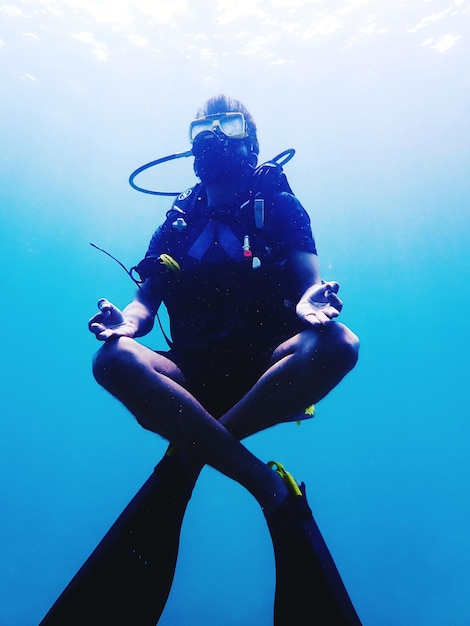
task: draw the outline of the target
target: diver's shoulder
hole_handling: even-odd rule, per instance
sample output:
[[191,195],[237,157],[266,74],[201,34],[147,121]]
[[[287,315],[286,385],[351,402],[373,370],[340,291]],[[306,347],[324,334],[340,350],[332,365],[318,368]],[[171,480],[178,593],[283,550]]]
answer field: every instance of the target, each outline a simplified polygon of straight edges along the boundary
[[302,206],[301,202],[295,194],[288,191],[283,190],[277,191],[271,196],[271,204],[275,207],[279,208],[280,210],[285,209]]

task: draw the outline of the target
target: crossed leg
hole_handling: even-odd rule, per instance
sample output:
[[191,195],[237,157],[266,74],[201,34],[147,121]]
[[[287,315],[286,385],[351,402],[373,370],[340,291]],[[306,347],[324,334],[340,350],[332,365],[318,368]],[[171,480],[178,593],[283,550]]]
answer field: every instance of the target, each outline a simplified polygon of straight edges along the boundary
[[344,325],[334,322],[327,325],[314,327],[298,334],[284,342],[274,350],[269,368],[249,392],[219,420],[227,429],[240,439],[280,423],[298,418],[309,405],[317,403],[329,393],[355,365],[358,357],[359,339]]
[[217,421],[186,389],[184,376],[174,363],[131,339],[123,337],[106,343],[97,354],[94,361],[94,374],[97,381],[127,407],[143,427],[161,435],[194,460],[194,473],[198,473],[204,464],[208,464],[243,485],[257,500],[267,517],[279,506],[289,493],[281,478],[241,444],[240,439],[290,418],[309,405],[325,396],[354,366],[357,359],[358,338],[343,325],[333,322],[327,325],[306,330],[280,345],[273,353],[272,364],[250,391]]

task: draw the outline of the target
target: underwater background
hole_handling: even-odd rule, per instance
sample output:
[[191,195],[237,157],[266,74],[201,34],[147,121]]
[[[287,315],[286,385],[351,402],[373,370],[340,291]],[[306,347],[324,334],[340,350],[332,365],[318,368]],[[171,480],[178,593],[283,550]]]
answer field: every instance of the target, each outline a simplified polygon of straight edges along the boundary
[[[281,461],[308,489],[310,504],[364,626],[468,626],[470,622],[469,382],[470,166],[470,2],[466,0],[410,0],[391,4],[386,0],[205,0],[194,4],[184,0],[14,0],[0,5],[0,204],[2,347],[0,461],[0,626],[35,626],[149,474],[167,447],[163,439],[142,430],[122,406],[98,387],[91,375],[90,360],[98,345],[86,326],[101,296],[123,307],[133,296],[133,285],[116,263],[88,245],[93,241],[131,267],[142,258],[154,228],[161,222],[172,200],[136,193],[126,182],[133,169],[158,157],[188,149],[187,127],[204,100],[221,92],[244,101],[258,123],[261,162],[292,146],[297,154],[285,169],[291,185],[311,216],[324,278],[339,280],[344,306],[341,318],[362,340],[359,365],[317,408],[316,418],[301,425],[284,424],[245,441],[261,459]],[[234,482],[205,468],[185,517],[175,583],[160,625],[269,626],[272,622],[274,563],[269,535],[257,503]],[[139,181],[160,190],[183,190],[195,182],[189,158],[154,168]],[[162,350],[166,345],[158,328],[142,341]]]

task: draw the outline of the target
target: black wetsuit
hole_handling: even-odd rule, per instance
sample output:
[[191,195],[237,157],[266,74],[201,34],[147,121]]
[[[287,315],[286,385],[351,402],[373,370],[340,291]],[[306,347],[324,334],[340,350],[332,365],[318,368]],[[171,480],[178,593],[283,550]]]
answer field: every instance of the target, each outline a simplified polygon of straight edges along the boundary
[[[190,390],[213,414],[221,413],[247,392],[265,369],[273,349],[304,327],[295,314],[295,305],[301,294],[296,291],[294,277],[286,260],[293,249],[316,253],[308,215],[294,195],[284,192],[275,194],[264,202],[264,218],[262,226],[256,224],[253,200],[244,204],[208,208],[202,186],[196,186],[187,197],[175,202],[164,223],[154,234],[141,267],[148,276],[142,287],[150,302],[155,305],[161,298],[168,310],[173,347],[167,356],[176,362],[185,375]],[[170,270],[157,259],[167,253],[180,267],[180,273]]]

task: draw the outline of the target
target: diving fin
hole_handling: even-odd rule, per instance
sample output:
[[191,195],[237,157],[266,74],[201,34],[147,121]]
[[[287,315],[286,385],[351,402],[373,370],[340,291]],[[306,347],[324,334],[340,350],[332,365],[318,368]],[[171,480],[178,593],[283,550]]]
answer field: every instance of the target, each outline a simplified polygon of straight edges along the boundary
[[[190,473],[181,467],[176,454],[166,455],[155,468],[153,473],[122,513],[38,626],[155,626],[162,613],[169,595],[175,571],[182,520],[197,478],[197,473]],[[291,486],[292,493],[268,519],[268,526],[273,542],[276,567],[276,585],[274,619],[274,626],[310,626],[314,624],[337,626],[362,626],[308,505],[303,484],[295,491],[291,475],[286,471],[284,478]]]
[[122,513],[43,619],[39,626],[103,626],[155,626],[164,608],[169,594],[175,571],[182,520],[197,477],[188,473],[178,464],[177,455],[166,455],[155,468],[153,473]]
[[274,613],[274,626],[311,626],[315,624],[326,626],[361,626],[361,623],[326,544],[314,519],[307,501],[304,483],[293,489],[291,476],[279,463],[269,463],[270,467],[277,466],[276,470],[290,487],[291,493],[285,501],[266,519],[273,543],[276,571],[276,583]]

